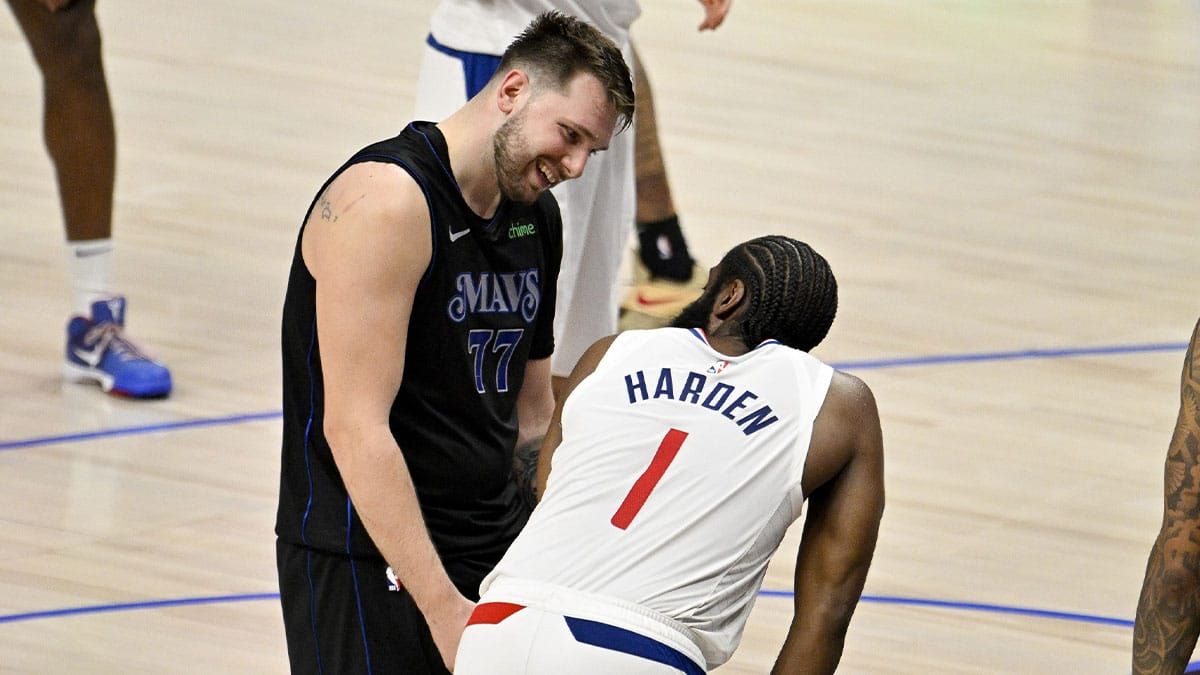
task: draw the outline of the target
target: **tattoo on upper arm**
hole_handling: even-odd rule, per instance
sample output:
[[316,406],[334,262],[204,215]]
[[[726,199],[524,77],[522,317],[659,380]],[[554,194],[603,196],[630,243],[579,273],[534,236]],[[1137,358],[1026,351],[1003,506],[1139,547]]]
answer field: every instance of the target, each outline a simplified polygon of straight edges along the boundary
[[337,221],[337,217],[333,212],[332,205],[327,197],[321,197],[318,203],[320,210],[321,218],[326,221],[335,222]]

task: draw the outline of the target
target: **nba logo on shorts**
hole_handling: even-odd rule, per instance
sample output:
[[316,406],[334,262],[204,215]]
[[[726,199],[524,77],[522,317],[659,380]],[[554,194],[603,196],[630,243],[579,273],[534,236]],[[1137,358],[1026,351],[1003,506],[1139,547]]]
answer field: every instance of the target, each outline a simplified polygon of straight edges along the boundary
[[718,374],[728,367],[729,363],[728,361],[722,360],[709,367],[707,370],[708,373],[713,374]]
[[401,590],[401,585],[392,568],[389,565],[386,569],[387,587],[387,591],[398,592]]

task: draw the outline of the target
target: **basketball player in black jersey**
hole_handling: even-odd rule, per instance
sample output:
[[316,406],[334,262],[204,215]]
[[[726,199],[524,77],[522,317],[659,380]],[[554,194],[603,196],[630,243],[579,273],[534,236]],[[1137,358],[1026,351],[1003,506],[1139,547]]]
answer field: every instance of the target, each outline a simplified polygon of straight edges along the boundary
[[398,136],[360,150],[326,182],[309,208],[295,250],[283,314],[284,428],[280,495],[276,529],[279,579],[290,661],[293,672],[442,674],[449,670],[481,579],[501,556],[529,514],[512,476],[513,447],[544,435],[552,409],[549,362],[562,225],[549,186],[581,175],[590,154],[603,150],[633,114],[633,92],[629,71],[615,45],[587,24],[553,12],[539,17],[512,43],[486,89],[440,124],[413,122]]

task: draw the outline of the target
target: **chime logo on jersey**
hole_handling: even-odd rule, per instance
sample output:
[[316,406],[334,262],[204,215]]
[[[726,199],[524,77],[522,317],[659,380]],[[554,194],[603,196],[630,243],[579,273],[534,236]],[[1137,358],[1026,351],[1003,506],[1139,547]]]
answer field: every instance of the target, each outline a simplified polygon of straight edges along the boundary
[[521,223],[513,221],[508,228],[508,239],[515,239],[535,234],[535,227],[533,223]]
[[536,268],[515,272],[488,272],[474,273],[466,272],[459,274],[456,280],[456,293],[451,297],[447,307],[449,317],[456,322],[461,322],[471,313],[519,313],[529,323],[536,317],[541,298],[539,273]]
[[757,403],[759,396],[751,390],[738,390],[728,383],[718,382],[710,386],[710,378],[703,374],[691,371],[675,373],[671,368],[662,368],[656,376],[652,374],[648,380],[645,371],[640,370],[624,376],[629,403],[634,404],[653,399],[666,399],[696,405],[720,414],[742,428],[742,432],[748,436],[778,421],[770,405]]

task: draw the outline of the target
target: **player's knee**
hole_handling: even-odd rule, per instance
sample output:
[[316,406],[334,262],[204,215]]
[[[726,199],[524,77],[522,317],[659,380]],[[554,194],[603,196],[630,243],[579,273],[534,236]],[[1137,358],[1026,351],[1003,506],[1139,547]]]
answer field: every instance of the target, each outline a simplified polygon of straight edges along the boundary
[[103,80],[101,53],[101,36],[94,16],[89,15],[77,16],[65,14],[37,39],[31,41],[35,58],[47,79],[68,78],[78,81]]

